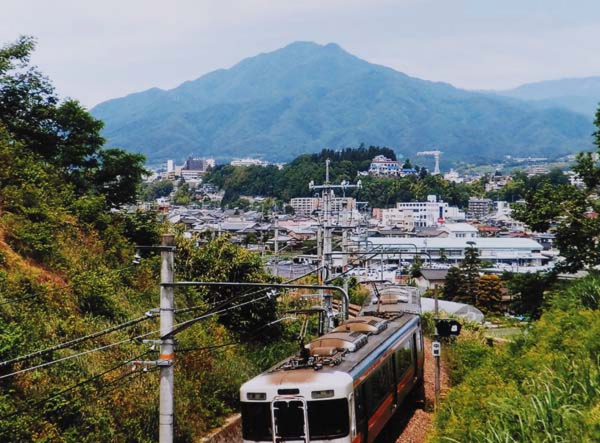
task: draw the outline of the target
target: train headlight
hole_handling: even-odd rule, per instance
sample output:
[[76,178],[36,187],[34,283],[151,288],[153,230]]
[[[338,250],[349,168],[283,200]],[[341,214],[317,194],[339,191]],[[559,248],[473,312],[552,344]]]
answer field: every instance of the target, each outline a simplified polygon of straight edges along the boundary
[[317,399],[330,398],[334,396],[334,390],[322,390],[320,391],[313,391],[311,392],[311,396],[313,399]]
[[257,401],[262,401],[266,400],[266,393],[249,393],[251,392],[247,393],[247,398],[248,400]]

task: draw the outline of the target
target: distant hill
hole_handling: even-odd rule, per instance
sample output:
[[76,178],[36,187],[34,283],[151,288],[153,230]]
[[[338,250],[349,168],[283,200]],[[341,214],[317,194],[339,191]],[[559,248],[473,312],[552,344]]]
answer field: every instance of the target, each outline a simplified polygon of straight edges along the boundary
[[287,161],[301,154],[318,151],[325,147],[338,148],[365,144],[391,147],[406,157],[420,150],[437,149],[444,151],[443,160],[491,161],[508,154],[555,156],[591,148],[592,123],[581,115],[562,109],[540,110],[520,101],[457,89],[448,84],[420,80],[383,66],[371,64],[348,53],[335,44],[322,45],[306,42],[298,42],[278,50],[246,59],[229,69],[215,71],[170,90],[152,89],[102,103],[91,110],[92,114],[106,123],[104,133],[110,144],[146,154],[151,164],[171,158],[179,161],[188,155],[213,156],[223,161],[234,157],[253,156],[275,161]]
[[556,108],[561,108],[570,110],[584,115],[592,120],[600,103],[600,76],[595,77],[578,78],[555,80],[525,84],[514,89],[503,91],[497,91],[497,94],[529,101],[535,106],[541,109]]

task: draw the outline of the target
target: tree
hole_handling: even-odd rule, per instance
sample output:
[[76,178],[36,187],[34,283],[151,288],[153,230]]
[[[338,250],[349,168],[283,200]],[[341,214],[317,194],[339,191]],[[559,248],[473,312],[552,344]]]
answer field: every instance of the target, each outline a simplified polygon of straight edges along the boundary
[[450,301],[457,300],[465,297],[460,296],[463,292],[463,276],[461,270],[457,267],[454,266],[449,269],[444,282],[443,294],[443,298]]
[[478,302],[478,293],[477,286],[479,278],[480,263],[478,250],[474,247],[473,242],[468,242],[470,246],[465,249],[465,257],[463,261],[460,265],[460,269],[463,279],[462,291],[460,292],[461,301],[470,304],[477,306]]
[[585,185],[582,189],[560,182],[560,178],[556,173],[553,177],[556,184],[545,182],[526,192],[525,199],[526,203],[515,208],[514,214],[515,218],[526,223],[534,230],[540,232],[546,232],[552,225],[556,235],[556,244],[564,260],[558,263],[556,269],[565,272],[573,272],[585,268],[590,269],[600,264],[600,203],[597,196],[600,191],[600,166],[597,155],[600,154],[600,107],[596,114],[594,123],[597,129],[593,134],[595,144],[597,148],[596,153],[584,152],[578,154],[576,164],[573,169],[582,179]]
[[503,287],[501,279],[497,275],[487,274],[480,277],[477,282],[477,302],[476,306],[486,314],[497,314],[502,312],[502,293]]
[[527,315],[534,319],[538,319],[541,315],[542,311],[542,307],[545,301],[545,294],[556,281],[556,273],[538,273],[527,273],[523,274],[507,273],[503,274],[502,278],[513,297],[513,301],[511,305],[512,310],[517,314]]
[[423,266],[423,261],[420,256],[418,254],[414,256],[410,269],[410,274],[412,278],[417,278],[421,276],[422,275],[421,270]]
[[103,150],[105,139],[100,135],[103,123],[90,115],[77,101],[68,99],[61,102],[56,95],[50,81],[35,68],[29,66],[30,56],[35,47],[35,40],[30,37],[21,37],[14,43],[0,48],[0,123],[23,149],[36,155],[64,177],[81,196],[91,192],[106,197],[107,205],[116,206],[134,201],[143,172],[144,156],[117,149]]
[[[200,248],[196,247],[193,241],[181,238],[177,238],[177,246],[176,267],[179,279],[194,281],[262,282],[267,282],[269,277],[263,270],[262,262],[260,256],[233,244],[227,236],[221,236]],[[255,303],[249,303],[229,311],[224,315],[219,316],[219,322],[225,326],[231,331],[242,336],[252,336],[260,329],[277,318],[277,301],[272,297],[265,297],[266,291],[256,293],[254,296],[240,299],[240,303],[255,299]],[[217,305],[243,293],[257,292],[241,287],[222,287],[209,289],[203,297],[203,301],[211,306]],[[276,327],[266,331],[270,335],[262,338],[271,339],[280,330]],[[190,295],[190,303],[197,304],[194,296]]]

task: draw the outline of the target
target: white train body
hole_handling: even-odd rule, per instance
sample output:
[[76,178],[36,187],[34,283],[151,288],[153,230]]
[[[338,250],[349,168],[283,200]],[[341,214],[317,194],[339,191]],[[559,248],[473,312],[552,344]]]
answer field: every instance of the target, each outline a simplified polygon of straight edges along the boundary
[[248,443],[262,442],[281,443],[372,443],[395,412],[400,408],[407,395],[412,392],[422,393],[424,352],[420,315],[401,312],[402,307],[397,300],[384,305],[367,307],[362,312],[370,315],[350,320],[307,345],[305,355],[292,357],[244,384],[241,388],[243,442]]

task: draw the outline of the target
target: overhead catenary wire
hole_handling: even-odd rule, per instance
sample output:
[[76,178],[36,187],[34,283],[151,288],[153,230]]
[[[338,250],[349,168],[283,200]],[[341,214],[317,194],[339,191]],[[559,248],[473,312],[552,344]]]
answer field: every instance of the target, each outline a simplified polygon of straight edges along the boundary
[[[160,328],[137,336],[91,349],[50,361],[34,366],[22,369],[6,374],[0,376],[0,380],[39,369],[45,368],[55,364],[114,347],[139,340],[145,337],[155,334],[160,333]],[[173,325],[175,327],[185,326],[188,324],[196,322],[214,315],[222,314],[230,310],[238,308],[248,304],[254,303],[260,300],[271,297],[271,295],[269,294],[262,297],[221,309],[217,311],[210,310],[195,318]]]
[[24,412],[31,411],[31,409],[41,405],[61,396],[69,392],[103,377],[108,374],[126,365],[147,355],[151,351],[146,351],[118,364],[104,371],[89,378],[74,384],[62,390],[43,399],[27,404],[27,406],[7,414],[0,416],[0,421],[20,414]]
[[59,344],[21,356],[17,357],[1,362],[0,363],[0,367],[19,362],[28,360],[45,355],[52,352],[70,347],[88,340],[94,339],[102,336],[137,324],[156,317],[150,310],[145,315],[131,320],[127,322],[81,337]]

